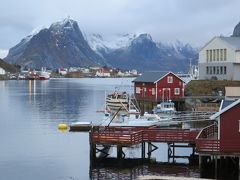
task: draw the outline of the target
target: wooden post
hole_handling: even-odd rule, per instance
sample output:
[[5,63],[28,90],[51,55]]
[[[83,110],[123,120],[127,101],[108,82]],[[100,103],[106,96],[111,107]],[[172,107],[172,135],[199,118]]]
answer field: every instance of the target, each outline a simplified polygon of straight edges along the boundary
[[152,149],[151,142],[148,142],[148,159],[152,158],[151,157],[151,153]]
[[168,164],[170,162],[171,152],[171,147],[169,142],[168,144]]
[[202,165],[202,157],[199,153],[199,168],[200,176],[201,178]]
[[90,145],[89,143],[90,151],[90,169],[92,167],[93,163],[94,161],[95,163],[96,157],[96,144],[92,142],[92,129],[89,133],[89,141]]
[[145,142],[142,142],[142,159],[145,159]]
[[118,145],[117,146],[117,159],[121,160],[122,158],[122,146]]
[[174,142],[172,146],[173,148],[173,163],[175,163],[175,144]]

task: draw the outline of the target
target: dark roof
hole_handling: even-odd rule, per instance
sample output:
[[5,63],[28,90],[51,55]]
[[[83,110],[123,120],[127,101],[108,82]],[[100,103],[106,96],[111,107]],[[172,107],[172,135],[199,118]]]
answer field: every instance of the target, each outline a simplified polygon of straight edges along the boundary
[[232,46],[235,50],[239,50],[240,48],[240,37],[221,37],[219,38],[223,40]]
[[228,106],[237,100],[223,100],[221,104],[221,105],[220,109],[221,107],[220,111],[221,110]]
[[[146,72],[144,73],[140,76],[134,79],[132,82],[144,82],[149,83],[147,82],[153,83],[161,79],[169,73],[173,73],[172,72],[162,71],[148,71],[150,72]],[[173,74],[176,76],[174,73]],[[177,77],[180,79],[178,76]]]

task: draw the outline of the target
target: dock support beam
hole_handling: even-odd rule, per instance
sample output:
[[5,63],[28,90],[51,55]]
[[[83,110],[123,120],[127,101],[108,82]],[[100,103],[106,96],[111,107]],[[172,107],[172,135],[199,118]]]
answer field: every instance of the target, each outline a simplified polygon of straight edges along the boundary
[[142,142],[142,159],[145,159],[145,142]]
[[122,146],[118,145],[117,146],[117,159],[120,160],[124,159],[125,158],[125,154],[122,149]]
[[147,152],[148,156],[148,159],[152,158],[151,157],[151,153],[156,150],[158,149],[158,147],[154,145],[150,142],[148,142],[148,154]]

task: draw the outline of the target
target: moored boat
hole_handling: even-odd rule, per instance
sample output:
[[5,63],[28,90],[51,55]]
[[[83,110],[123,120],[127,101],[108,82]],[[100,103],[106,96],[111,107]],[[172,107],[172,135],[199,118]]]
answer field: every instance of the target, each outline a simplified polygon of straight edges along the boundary
[[153,113],[157,114],[160,113],[171,114],[176,113],[175,104],[173,102],[169,101],[167,102],[162,102],[156,106],[153,110]]
[[129,105],[129,97],[127,93],[125,92],[120,93],[118,92],[113,92],[115,93],[109,94],[107,95],[106,100],[106,109],[110,111],[114,111],[114,112],[120,109],[121,107],[121,111],[128,111]]

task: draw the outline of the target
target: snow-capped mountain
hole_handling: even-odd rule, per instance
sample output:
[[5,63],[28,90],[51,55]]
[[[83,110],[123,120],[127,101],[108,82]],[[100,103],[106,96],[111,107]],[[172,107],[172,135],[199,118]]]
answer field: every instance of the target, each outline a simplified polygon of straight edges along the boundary
[[148,70],[158,70],[187,71],[189,67],[189,61],[191,58],[193,64],[197,64],[197,51],[188,44],[184,44],[179,41],[173,44],[158,42],[154,41],[150,34],[145,33],[127,34],[121,34],[109,36],[104,36],[97,34],[83,35],[76,21],[69,19],[64,19],[64,20],[54,23],[48,28],[38,29],[33,32],[28,36],[24,38],[17,45],[10,49],[8,55],[4,60],[13,64],[18,64],[24,67],[37,68],[45,67],[54,69],[59,67],[82,66],[110,66],[123,69],[136,69],[142,72]]
[[125,69],[136,69],[140,71],[151,70],[161,70],[182,71],[187,72],[189,68],[189,61],[194,64],[197,64],[197,49],[192,48],[189,44],[185,44],[177,40],[176,43],[167,43],[155,42],[152,38],[150,34],[144,33],[142,34],[133,34],[117,35],[114,37],[106,39],[106,38],[99,34],[94,34],[87,36],[87,40],[91,48],[105,59],[110,64],[114,67]]
[[92,49],[96,51],[104,49],[106,50],[109,49],[116,49],[123,48],[129,46],[131,42],[137,35],[135,34],[119,34],[105,37],[99,34],[87,34],[89,35],[85,35],[85,37],[89,44]]
[[8,52],[8,50],[2,49],[0,49],[0,58],[5,58],[7,56]]
[[93,51],[85,40],[76,21],[69,19],[63,19],[65,20],[54,23],[48,28],[43,29],[38,32],[32,34],[23,39],[19,44],[9,50],[9,53],[5,59],[5,61],[27,67],[36,68],[46,67],[49,68],[54,68],[76,66],[85,66],[106,65],[103,58],[101,57]]

